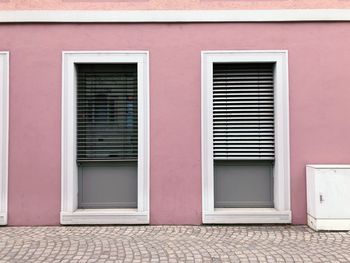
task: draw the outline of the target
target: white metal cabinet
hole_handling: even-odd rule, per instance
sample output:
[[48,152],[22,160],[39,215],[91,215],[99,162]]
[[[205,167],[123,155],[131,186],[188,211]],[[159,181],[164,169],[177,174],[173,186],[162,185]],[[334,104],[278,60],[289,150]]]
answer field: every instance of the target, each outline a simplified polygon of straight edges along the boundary
[[307,181],[307,207],[308,225],[315,230],[350,230],[350,165],[307,165],[306,169]]

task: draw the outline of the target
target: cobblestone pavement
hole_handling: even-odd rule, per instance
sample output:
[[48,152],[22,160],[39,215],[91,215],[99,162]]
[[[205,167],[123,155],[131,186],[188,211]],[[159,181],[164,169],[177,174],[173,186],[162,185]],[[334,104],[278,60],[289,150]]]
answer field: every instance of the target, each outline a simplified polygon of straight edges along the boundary
[[315,232],[304,226],[98,226],[78,227],[0,227],[0,262],[155,262],[350,262],[350,232]]

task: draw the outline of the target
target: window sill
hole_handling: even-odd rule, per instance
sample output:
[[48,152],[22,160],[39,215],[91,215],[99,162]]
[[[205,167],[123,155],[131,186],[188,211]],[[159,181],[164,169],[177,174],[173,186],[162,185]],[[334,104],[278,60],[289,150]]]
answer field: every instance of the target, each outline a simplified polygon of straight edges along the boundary
[[61,224],[64,225],[87,224],[85,225],[94,224],[149,224],[149,216],[148,212],[140,212],[135,209],[78,209],[73,212],[61,212]]
[[222,208],[218,209],[215,209],[214,212],[203,212],[203,223],[206,224],[268,224],[284,224],[291,223],[291,211],[279,211],[273,208]]

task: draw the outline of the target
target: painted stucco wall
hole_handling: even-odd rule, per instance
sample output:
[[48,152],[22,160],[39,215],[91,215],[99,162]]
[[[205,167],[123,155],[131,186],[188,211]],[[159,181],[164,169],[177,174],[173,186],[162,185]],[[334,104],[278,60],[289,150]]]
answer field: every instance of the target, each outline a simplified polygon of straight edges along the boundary
[[10,50],[10,111],[9,176],[9,225],[59,225],[60,200],[61,56],[63,50],[150,50],[151,138],[151,224],[201,224],[201,164],[200,125],[200,50],[269,49],[289,49],[290,109],[291,176],[293,224],[306,223],[305,164],[310,163],[350,163],[350,91],[349,87],[350,79],[350,23],[254,23],[232,24],[74,24],[0,25],[0,50]]
[[350,8],[350,1],[346,0],[173,0],[169,1],[159,0],[0,0],[0,10],[64,10],[72,9],[76,10],[81,9],[97,10],[130,9],[140,10],[151,9],[196,9],[200,10],[205,9],[287,9],[291,8],[292,9],[343,8]]

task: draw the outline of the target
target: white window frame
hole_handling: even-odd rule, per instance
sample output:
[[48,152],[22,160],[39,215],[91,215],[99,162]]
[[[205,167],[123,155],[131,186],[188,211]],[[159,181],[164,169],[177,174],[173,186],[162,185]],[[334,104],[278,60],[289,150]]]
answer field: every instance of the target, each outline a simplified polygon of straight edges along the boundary
[[6,225],[8,216],[8,143],[9,111],[9,52],[0,52],[0,146],[1,144],[0,151],[0,225]]
[[[291,223],[290,198],[290,172],[289,149],[289,130],[288,63],[288,52],[285,50],[259,50],[255,51],[236,50],[232,51],[202,51],[202,149],[202,217],[203,223],[218,223],[222,224],[227,223]],[[214,208],[214,174],[213,151],[213,123],[212,119],[213,113],[213,63],[218,62],[235,62],[239,63],[252,62],[270,62],[275,63],[274,101],[275,117],[275,162],[273,174],[274,178],[274,208]]]
[[[61,224],[149,224],[149,55],[148,51],[71,51],[62,53],[62,76],[63,80],[62,85],[62,125],[61,180],[61,211],[60,218]],[[75,64],[80,63],[137,63],[138,85],[138,171],[138,197],[136,209],[78,209],[78,171],[76,161],[76,71]]]

